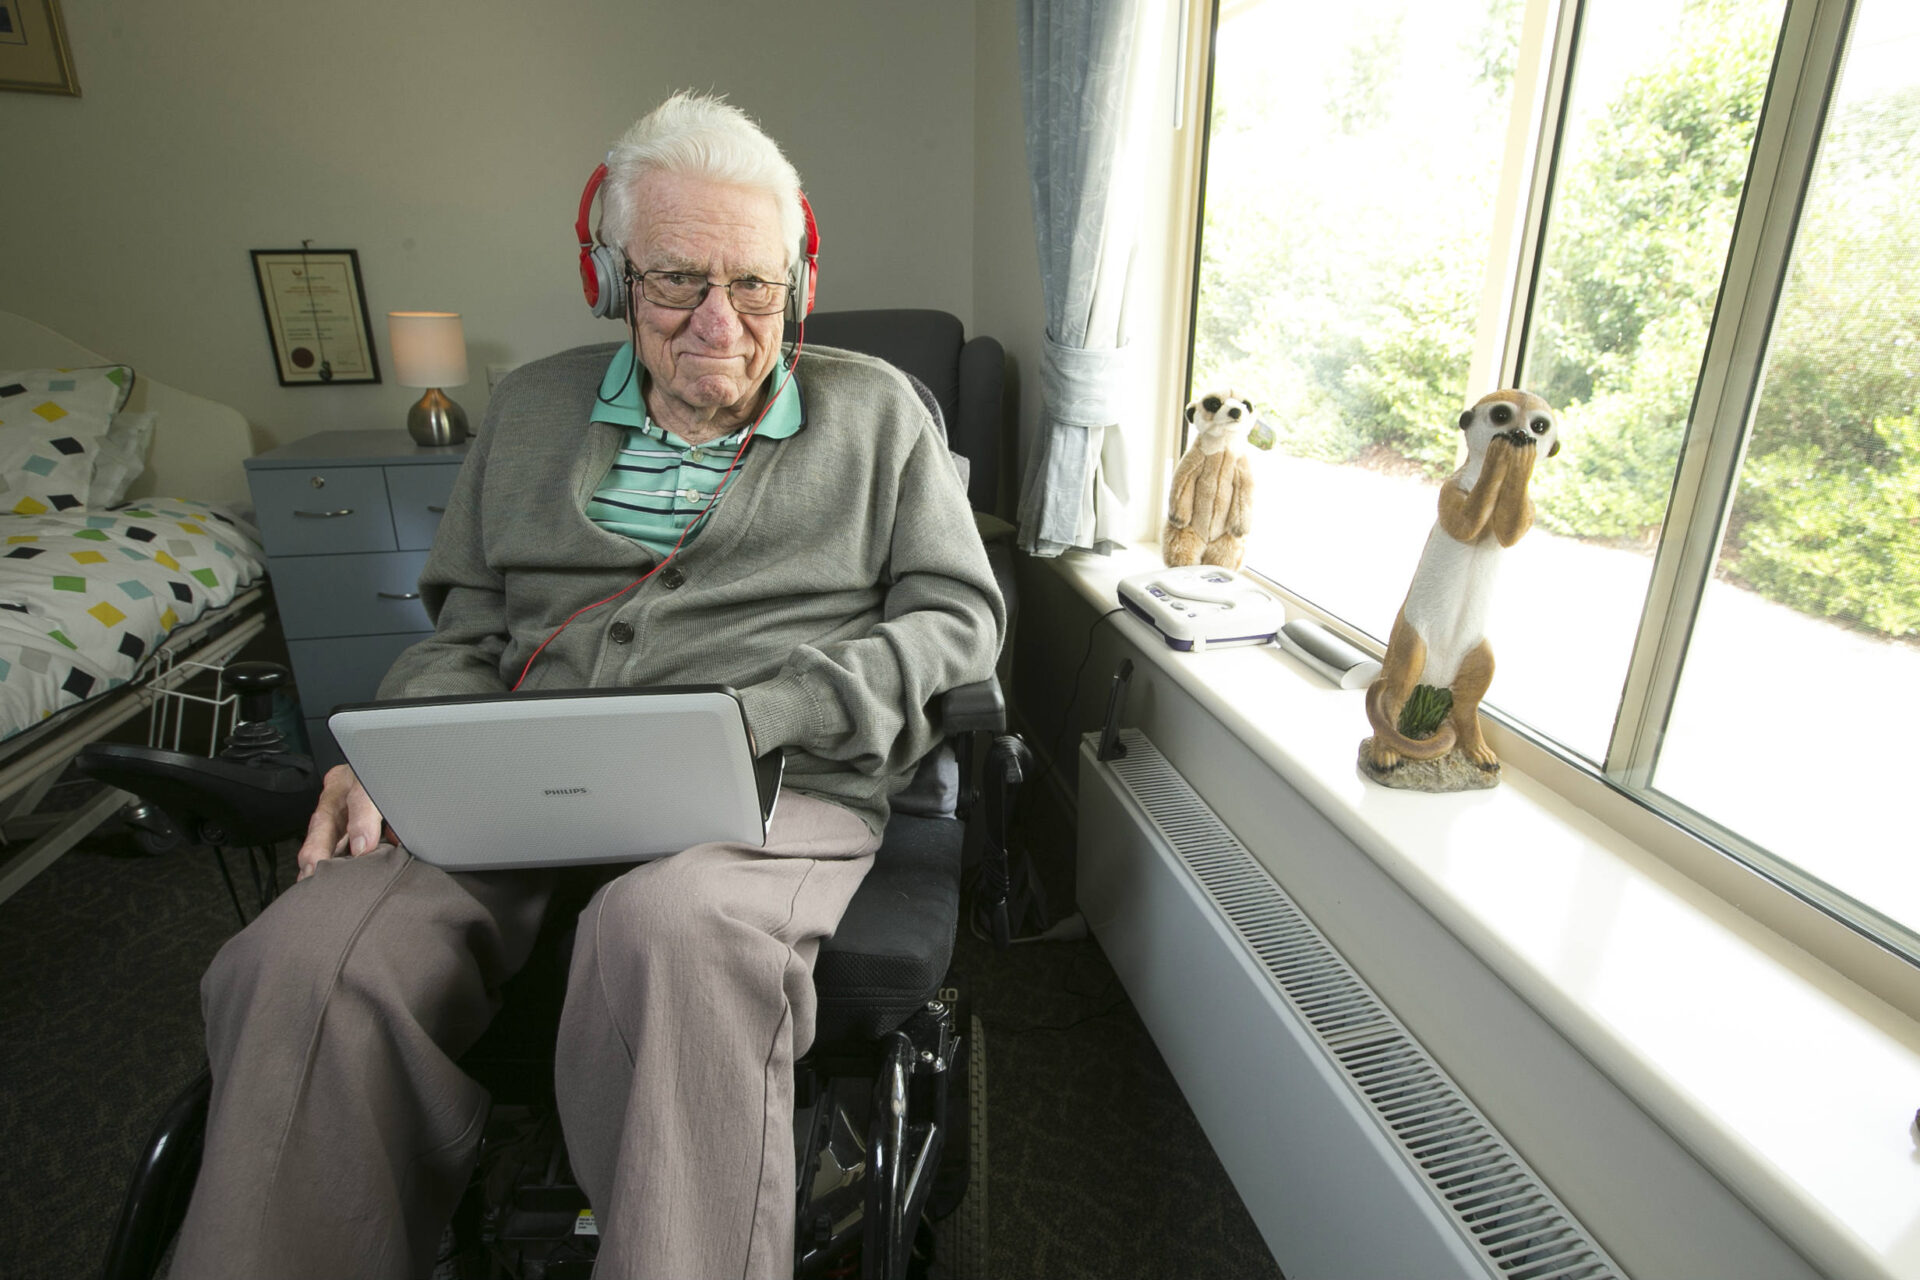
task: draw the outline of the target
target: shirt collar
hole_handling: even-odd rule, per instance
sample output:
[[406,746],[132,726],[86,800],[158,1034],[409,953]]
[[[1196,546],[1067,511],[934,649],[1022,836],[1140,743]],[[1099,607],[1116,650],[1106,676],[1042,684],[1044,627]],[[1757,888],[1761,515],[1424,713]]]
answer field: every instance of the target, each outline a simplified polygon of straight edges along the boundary
[[[673,434],[651,421],[644,409],[642,382],[647,375],[643,369],[635,376],[632,344],[625,344],[616,350],[600,385],[591,420],[626,427],[643,427],[675,440]],[[759,437],[777,439],[792,436],[806,423],[800,387],[781,364],[769,376],[777,380],[779,389],[775,401],[762,418],[756,432]]]

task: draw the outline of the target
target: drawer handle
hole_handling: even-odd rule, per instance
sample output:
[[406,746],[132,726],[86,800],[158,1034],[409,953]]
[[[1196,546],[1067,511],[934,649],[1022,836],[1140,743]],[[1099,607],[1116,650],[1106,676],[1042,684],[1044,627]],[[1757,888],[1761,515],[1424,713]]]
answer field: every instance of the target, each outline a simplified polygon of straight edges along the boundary
[[444,506],[428,504],[427,508],[428,512],[434,514],[444,514],[446,510]]
[[394,593],[381,591],[377,592],[378,598],[392,600],[417,600],[421,598],[420,592]]
[[352,508],[346,508],[330,511],[309,511],[296,509],[293,513],[296,517],[321,519],[346,517],[355,513]]

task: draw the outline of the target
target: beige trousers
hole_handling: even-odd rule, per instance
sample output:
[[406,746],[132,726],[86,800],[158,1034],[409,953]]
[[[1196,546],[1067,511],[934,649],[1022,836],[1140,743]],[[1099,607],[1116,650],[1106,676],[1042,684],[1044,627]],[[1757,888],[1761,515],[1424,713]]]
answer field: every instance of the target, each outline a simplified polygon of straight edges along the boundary
[[[424,1277],[472,1168],[490,1100],[455,1064],[496,1012],[498,987],[523,964],[555,891],[553,872],[446,873],[386,846],[359,858],[335,860],[290,889],[220,951],[201,985],[214,1087],[204,1158],[171,1273],[182,1280]],[[790,793],[782,795],[765,849],[713,843],[637,866],[600,887],[580,915],[556,1061],[556,1085],[570,1157],[602,1230],[596,1275],[606,1279],[786,1276],[793,1252],[792,1062],[814,1036],[813,962],[867,871],[878,840],[846,809]]]

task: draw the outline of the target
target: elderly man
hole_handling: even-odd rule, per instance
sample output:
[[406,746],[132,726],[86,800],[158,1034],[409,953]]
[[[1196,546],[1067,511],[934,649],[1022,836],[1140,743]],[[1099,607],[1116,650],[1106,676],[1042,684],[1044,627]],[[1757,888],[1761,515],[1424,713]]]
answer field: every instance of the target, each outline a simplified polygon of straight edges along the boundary
[[[579,916],[555,1078],[570,1156],[600,1222],[602,1275],[686,1277],[784,1275],[793,1252],[792,1061],[813,1036],[812,962],[871,863],[889,801],[937,736],[924,710],[940,691],[990,674],[1005,618],[940,430],[900,373],[865,357],[821,349],[782,361],[781,327],[802,228],[798,177],[774,144],[735,108],[681,94],[636,124],[610,152],[601,239],[622,254],[630,343],[568,352],[527,366],[501,384],[455,490],[421,581],[436,633],[401,656],[382,685],[382,697],[719,682],[738,688],[756,745],[786,752],[786,784],[764,849],[707,843],[655,861],[600,871]],[[202,985],[215,1090],[204,1161],[174,1265],[178,1277],[422,1276],[470,1171],[489,1099],[454,1063],[494,1015],[498,986],[524,962],[537,928],[573,886],[553,871],[450,875],[382,842],[382,818],[345,767],[332,771],[300,855],[301,880],[220,953]],[[647,786],[651,754],[671,747],[635,744],[633,785]]]

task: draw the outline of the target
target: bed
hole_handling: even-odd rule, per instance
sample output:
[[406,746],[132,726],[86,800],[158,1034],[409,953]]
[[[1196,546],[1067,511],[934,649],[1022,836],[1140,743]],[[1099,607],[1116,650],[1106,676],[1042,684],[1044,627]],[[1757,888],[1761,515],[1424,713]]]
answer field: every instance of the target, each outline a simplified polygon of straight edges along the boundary
[[231,408],[173,388],[22,317],[0,311],[0,842],[0,902],[4,900],[131,799],[113,788],[90,793],[73,808],[46,813],[46,800],[77,751],[177,693],[194,675],[222,666],[265,628],[269,606],[260,538],[249,522],[242,460],[252,452],[248,422]]

